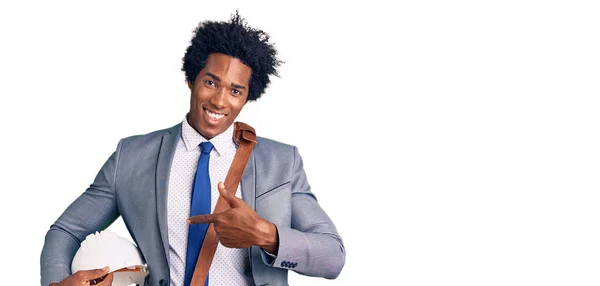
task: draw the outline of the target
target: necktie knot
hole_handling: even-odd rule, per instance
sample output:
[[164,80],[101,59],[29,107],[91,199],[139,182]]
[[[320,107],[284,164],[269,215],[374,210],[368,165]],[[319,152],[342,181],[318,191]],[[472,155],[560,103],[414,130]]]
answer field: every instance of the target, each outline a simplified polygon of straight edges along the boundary
[[200,143],[201,153],[205,154],[209,154],[213,148],[214,147],[212,143],[207,141],[208,142],[204,142]]

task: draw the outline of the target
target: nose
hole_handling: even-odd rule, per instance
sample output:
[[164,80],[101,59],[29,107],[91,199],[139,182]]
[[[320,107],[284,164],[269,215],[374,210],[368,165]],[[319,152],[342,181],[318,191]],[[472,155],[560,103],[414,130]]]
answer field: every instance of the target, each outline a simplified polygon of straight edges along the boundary
[[222,88],[213,94],[213,95],[210,100],[210,103],[214,105],[215,107],[220,109],[221,108],[225,107],[227,102],[227,94],[226,89]]

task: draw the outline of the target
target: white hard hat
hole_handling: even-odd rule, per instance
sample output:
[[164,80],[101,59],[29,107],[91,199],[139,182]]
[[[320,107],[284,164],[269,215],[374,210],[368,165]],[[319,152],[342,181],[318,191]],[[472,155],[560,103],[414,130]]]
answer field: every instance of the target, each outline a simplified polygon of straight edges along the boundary
[[145,278],[149,273],[146,263],[136,245],[115,233],[108,231],[103,231],[89,234],[85,239],[76,253],[72,262],[71,269],[72,273],[82,270],[100,269],[108,266],[110,273],[114,273],[112,285],[117,286],[143,285]]

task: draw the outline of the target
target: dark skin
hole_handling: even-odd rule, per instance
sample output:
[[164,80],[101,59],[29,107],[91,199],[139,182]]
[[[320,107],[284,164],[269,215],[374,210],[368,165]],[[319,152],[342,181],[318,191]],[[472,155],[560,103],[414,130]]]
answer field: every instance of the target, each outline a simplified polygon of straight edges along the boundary
[[[193,84],[188,82],[191,93],[190,110],[187,119],[191,126],[208,140],[222,133],[232,125],[246,103],[252,69],[237,59],[224,54],[210,54],[204,67],[199,73]],[[278,248],[278,238],[276,226],[272,223],[261,218],[242,200],[238,198],[231,192],[225,189],[221,181],[218,187],[221,195],[232,208],[220,213],[195,216],[188,219],[188,224],[205,223],[214,223],[214,228],[222,245],[231,248],[245,248],[256,245],[277,256]],[[210,113],[218,115],[210,117]]]
[[262,248],[268,252],[276,255],[278,251],[278,241],[277,230],[275,225],[261,218],[241,199],[226,190],[224,185],[221,181],[218,186],[221,197],[229,204],[230,208],[223,212],[190,217],[187,221],[188,224],[209,223],[213,223],[215,231],[222,245],[231,248],[245,248],[256,245]]
[[[113,273],[106,275],[110,271],[108,267],[101,269],[85,270],[81,270],[69,276],[63,280],[59,283],[51,283],[50,286],[87,286],[91,285],[104,286],[108,286],[112,284],[113,278]],[[98,284],[93,284],[92,280],[98,281],[102,280]]]
[[[204,67],[197,76],[194,83],[188,81],[188,86],[191,91],[190,109],[187,119],[190,125],[203,136],[207,139],[211,139],[227,130],[234,122],[244,106],[247,98],[251,69],[239,60],[223,54],[210,54]],[[217,114],[217,118],[209,116],[207,111],[213,114]]]
[[[191,91],[190,108],[187,118],[188,123],[197,131],[207,139],[211,139],[227,130],[233,123],[245,105],[248,93],[252,69],[239,60],[224,54],[210,54],[204,67],[199,73],[194,82],[187,82]],[[220,213],[196,216],[187,219],[189,224],[204,223],[213,223],[215,231],[222,245],[231,248],[245,248],[255,245],[260,247],[272,254],[277,255],[279,244],[276,225],[259,217],[244,201],[229,193],[221,181],[218,187],[221,195],[232,208]],[[99,269],[95,270],[80,271],[66,278],[62,281],[50,285],[70,286],[95,285],[89,282],[105,275],[109,272]],[[110,273],[103,281],[96,285],[111,285],[114,276]]]

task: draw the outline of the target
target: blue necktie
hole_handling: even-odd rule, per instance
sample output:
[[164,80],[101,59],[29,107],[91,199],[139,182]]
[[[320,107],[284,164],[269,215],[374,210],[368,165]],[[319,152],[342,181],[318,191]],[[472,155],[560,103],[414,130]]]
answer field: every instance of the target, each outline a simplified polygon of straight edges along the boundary
[[[200,145],[201,151],[195,176],[193,186],[191,203],[190,216],[192,216],[211,213],[211,186],[209,172],[209,159],[210,153],[213,148],[212,142],[202,142]],[[191,282],[193,274],[203,241],[209,224],[194,224],[189,226],[185,273],[184,286],[189,286]],[[204,286],[208,286],[208,274]]]

